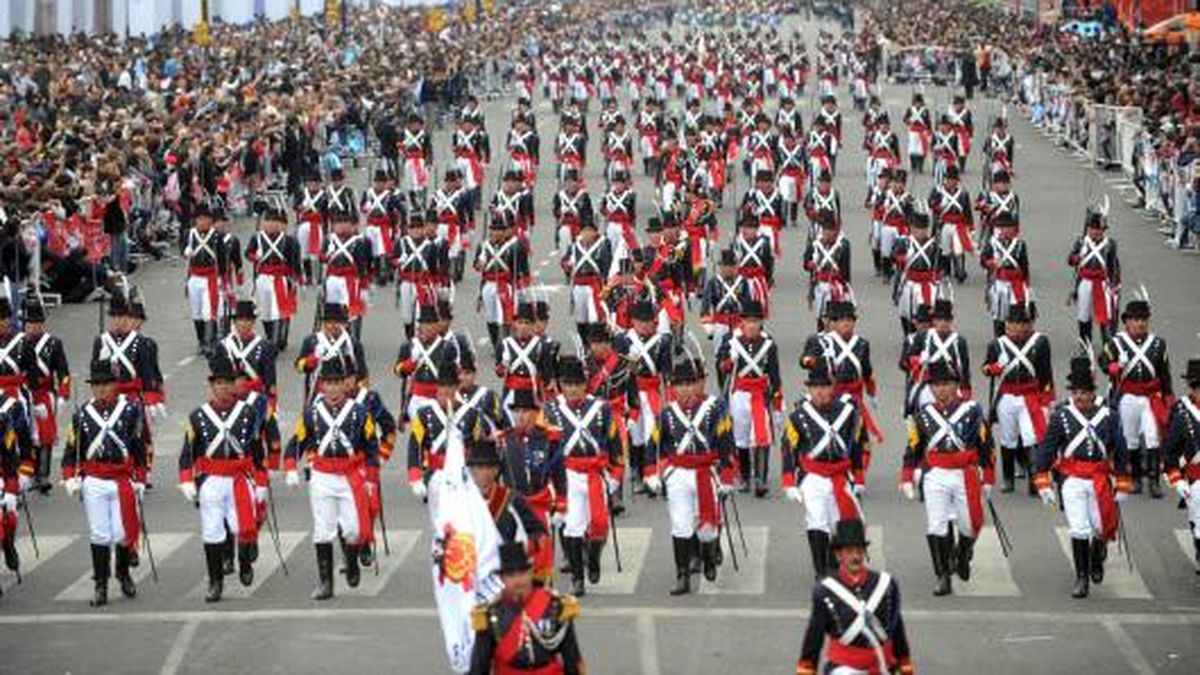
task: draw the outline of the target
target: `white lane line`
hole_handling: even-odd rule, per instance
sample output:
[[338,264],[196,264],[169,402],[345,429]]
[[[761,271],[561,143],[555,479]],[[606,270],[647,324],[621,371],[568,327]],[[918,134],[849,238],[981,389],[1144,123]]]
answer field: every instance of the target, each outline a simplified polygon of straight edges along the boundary
[[[279,560],[268,532],[261,532],[259,543],[259,556],[254,566],[254,580],[250,586],[244,586],[238,581],[235,561],[235,572],[224,579],[224,587],[223,600],[251,598],[257,590],[281,568]],[[300,543],[307,538],[309,531],[281,531],[279,535],[281,554],[286,561]],[[202,598],[207,589],[207,577],[189,591],[185,597],[192,599]],[[289,574],[295,573],[293,569],[289,566]]]
[[[723,563],[716,582],[707,582],[701,574],[698,593],[707,595],[730,594],[747,594],[760,595],[765,592],[766,562],[768,558],[769,539],[768,534],[769,528],[765,526],[751,526],[744,528],[747,545],[751,553],[750,557],[745,556],[739,539],[735,532],[734,539],[740,570],[735,572],[732,563],[732,552],[725,550]],[[727,544],[727,538],[722,544]]]
[[389,544],[391,548],[391,555],[385,555],[381,538],[377,534],[376,541],[376,561],[379,567],[379,575],[376,576],[374,568],[363,568],[359,588],[339,588],[337,592],[342,596],[355,596],[376,597],[383,591],[390,579],[405,561],[423,535],[421,530],[404,529],[389,533]]
[[657,638],[656,637],[656,629],[653,617],[648,615],[639,615],[637,619],[637,627],[639,659],[642,675],[659,675]]
[[868,558],[870,566],[878,570],[887,570],[887,562],[884,545],[885,544],[883,527],[879,525],[868,525],[867,532],[867,537],[870,544],[868,551]]
[[[43,535],[38,538],[40,557],[35,555],[29,537],[18,537],[16,545],[21,564],[21,574],[24,579],[40,566],[59,553],[80,537],[76,535]],[[9,573],[6,568],[0,581],[0,591],[7,592],[17,585],[17,579],[15,574]]]
[[[193,535],[189,533],[153,533],[152,538],[152,545],[157,566],[161,569],[165,560],[182,547]],[[94,585],[90,569],[61,592],[53,599],[57,602],[77,602],[86,601],[91,598]],[[141,586],[152,574],[149,558],[143,546],[139,552],[140,565],[133,569],[131,574],[135,584]],[[110,584],[110,601],[114,596],[114,587]],[[120,596],[119,590],[115,595]]]
[[972,563],[971,578],[967,583],[955,578],[955,594],[972,597],[1017,597],[1021,595],[1021,591],[1014,581],[1008,559],[1004,557],[995,533],[985,530],[982,537],[976,541]]
[[198,622],[186,622],[181,628],[160,670],[160,675],[175,675],[181,666],[199,626]]
[[634,594],[649,550],[653,527],[619,527],[623,572],[617,573],[610,546],[605,548],[606,559],[602,560],[603,571],[600,583],[586,587],[588,594]]
[[175,365],[180,368],[186,367],[195,361],[197,357],[196,355],[190,355],[179,360]]
[[1131,670],[1128,672],[1137,673],[1141,675],[1153,675],[1156,671],[1142,653],[1128,632],[1116,621],[1105,621],[1102,625],[1108,633],[1115,646],[1125,659]]
[[[1111,544],[1108,548],[1108,560],[1105,566],[1105,576],[1102,584],[1091,584],[1091,594],[1103,598],[1150,599],[1151,595],[1135,565],[1132,573],[1125,560],[1121,560],[1117,555],[1117,547]],[[1068,528],[1060,527],[1055,529],[1062,549],[1068,561],[1072,560],[1072,546]]]

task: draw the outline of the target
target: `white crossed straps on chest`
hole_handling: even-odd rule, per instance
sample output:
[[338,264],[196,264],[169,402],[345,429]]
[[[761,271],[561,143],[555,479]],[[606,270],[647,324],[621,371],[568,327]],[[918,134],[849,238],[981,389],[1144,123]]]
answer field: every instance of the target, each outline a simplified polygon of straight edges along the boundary
[[738,377],[766,377],[766,358],[773,344],[769,338],[765,338],[754,355],[751,355],[739,336],[733,336],[729,342],[730,349],[736,362],[741,364],[737,373]]
[[831,270],[841,272],[841,267],[836,258],[836,254],[840,249],[845,236],[840,232],[833,243],[827,246],[823,242],[818,239],[814,240],[813,245],[813,257],[812,261],[818,270]]
[[411,342],[411,355],[413,360],[417,362],[418,367],[427,367],[435,376],[440,372],[434,361],[433,356],[446,337],[439,335],[427,346],[418,338],[414,338]]
[[1155,367],[1149,356],[1149,351],[1155,342],[1155,337],[1153,333],[1148,334],[1139,346],[1125,331],[1116,335],[1114,342],[1118,350],[1122,367],[1122,377],[1126,377],[1140,365],[1145,367],[1151,378],[1157,377],[1157,372]]
[[1080,427],[1064,450],[1063,456],[1067,458],[1073,457],[1080,447],[1086,444],[1093,445],[1099,449],[1102,455],[1107,456],[1107,448],[1095,430],[1111,414],[1108,406],[1101,406],[1090,418],[1086,416],[1075,406],[1073,402],[1069,402],[1065,407],[1067,411]]
[[798,144],[793,148],[788,148],[785,144],[781,143],[777,145],[780,157],[780,166],[785,168],[794,167],[803,167],[803,146]]
[[51,374],[50,368],[43,358],[43,350],[45,346],[49,341],[51,336],[49,333],[43,333],[36,342],[33,349],[36,366],[43,376],[49,377]]
[[773,201],[774,195],[768,196],[761,190],[755,189],[754,196],[756,204],[755,209],[756,215],[760,216],[773,217],[777,216]]
[[344,354],[353,357],[353,352],[350,348],[350,339],[348,333],[344,332],[340,333],[336,339],[331,340],[323,331],[316,333],[316,355],[321,362],[333,357]]
[[1014,238],[1006,245],[999,237],[993,236],[992,241],[992,245],[996,255],[1000,267],[1013,268],[1018,268],[1020,267],[1016,257],[1017,248],[1021,243],[1020,239]]
[[944,362],[957,367],[959,363],[958,334],[954,332],[943,338],[934,330],[930,330],[925,333],[925,339],[922,352],[922,361],[926,364]]
[[623,213],[628,211],[628,207],[626,197],[629,193],[628,191],[618,195],[615,191],[610,191],[605,194],[605,200],[606,212],[611,215],[618,212]]
[[906,208],[906,203],[904,198],[908,193],[897,193],[888,191],[884,196],[885,202],[885,210],[888,215],[897,214],[904,215]]
[[231,433],[237,422],[245,405],[245,401],[238,401],[223,420],[208,403],[201,406],[201,411],[214,428],[214,434],[204,450],[204,456],[211,458],[222,446],[227,445],[240,457],[245,453],[238,439]]
[[864,633],[873,648],[878,649],[888,638],[886,631],[875,614],[891,583],[891,576],[886,572],[880,572],[878,582],[869,597],[864,601],[852,592],[833,576],[824,577],[821,582],[828,590],[856,614],[855,618],[838,637],[839,643],[848,646]]
[[502,214],[510,214],[515,217],[519,211],[521,192],[515,192],[510,195],[502,191],[498,191],[495,195],[496,202],[494,208],[497,213]]
[[1079,264],[1080,268],[1087,267],[1091,262],[1104,269],[1107,269],[1107,262],[1105,254],[1108,242],[1107,236],[1097,243],[1090,238],[1086,236],[1082,238],[1081,253]]
[[602,269],[600,264],[595,259],[595,255],[606,241],[605,239],[601,238],[586,247],[581,242],[577,242],[573,245],[572,254],[573,261],[572,268],[574,273],[584,273],[584,265],[591,265],[594,269],[596,274],[604,274],[606,271]]
[[576,149],[576,146],[580,136],[579,134],[570,134],[560,133],[558,139],[558,146],[560,154],[567,152],[575,153]]
[[950,154],[957,155],[957,149],[955,145],[957,138],[953,133],[942,134],[941,132],[935,132],[934,137],[934,152],[943,151]]
[[404,137],[402,143],[406,149],[413,148],[418,149],[423,148],[426,135],[426,131],[422,128],[415,133],[406,128],[403,131]]
[[827,140],[830,136],[828,132],[821,132],[813,130],[815,131],[810,132],[808,139],[808,147],[811,149],[817,149],[826,150]]
[[739,307],[741,302],[738,296],[738,291],[743,279],[742,277],[734,277],[733,283],[728,283],[722,278],[718,276],[714,278],[720,284],[722,291],[721,297],[715,306],[715,309],[719,309],[728,303],[732,303]]
[[302,199],[301,208],[302,210],[311,212],[317,210],[317,206],[324,192],[320,191],[314,193],[307,188],[304,188]]
[[818,113],[824,122],[836,128],[839,121],[839,115],[837,111],[831,112],[823,109],[818,111]]
[[348,205],[344,203],[343,199],[347,192],[346,186],[329,186],[326,192],[330,209],[339,212],[343,212],[347,210]]
[[1015,210],[1015,193],[1010,192],[1002,195],[993,191],[988,194],[992,215],[1003,213],[1013,213]]
[[508,369],[512,371],[523,367],[532,376],[536,376],[538,369],[534,364],[532,357],[533,352],[542,345],[542,337],[535,336],[523,347],[513,338],[506,339],[505,343]]
[[235,334],[231,333],[222,343],[232,360],[239,365],[242,371],[252,379],[257,379],[259,375],[249,358],[254,349],[262,340],[261,336],[255,334],[249,342],[243,344]]
[[943,441],[947,441],[958,450],[965,450],[967,446],[955,427],[960,423],[965,416],[974,409],[974,403],[970,401],[963,401],[959,406],[947,419],[932,403],[923,410],[928,418],[937,428],[928,440],[926,447],[927,452],[940,448]]
[[484,269],[489,272],[498,271],[506,272],[510,270],[510,266],[507,260],[507,252],[519,243],[519,239],[515,238],[511,238],[498,247],[494,246],[490,241],[485,241],[482,246],[481,256],[485,260]]
[[[469,401],[467,405],[457,408],[452,413],[448,413],[438,404],[426,407],[438,422],[441,428],[437,435],[430,441],[430,451],[435,454],[444,450],[449,441],[452,430],[458,426],[468,413],[473,409]],[[484,389],[476,391],[476,397],[480,398]]]
[[1010,139],[1008,135],[1001,137],[994,134],[990,137],[990,151],[994,153],[1001,150],[1007,154],[1007,145]]
[[350,454],[353,450],[351,442],[342,427],[354,406],[349,403],[344,403],[335,418],[329,411],[326,403],[322,398],[314,407],[317,416],[326,428],[317,448],[317,456],[326,456],[332,446],[335,442]]
[[428,263],[425,257],[425,250],[434,244],[432,239],[422,239],[419,244],[408,235],[403,241],[406,251],[402,259],[402,267],[409,269],[415,264],[422,270],[428,270]]
[[675,450],[676,456],[685,454],[699,444],[700,448],[705,449],[709,448],[709,440],[700,427],[717,400],[710,396],[699,406],[694,415],[689,417],[676,400],[670,404],[670,409],[677,422],[683,428],[684,433],[677,444]]
[[17,374],[21,373],[21,369],[12,356],[24,343],[25,333],[17,333],[8,343],[0,347],[0,363],[7,367],[12,373]]
[[127,353],[130,346],[134,343],[137,335],[136,331],[131,331],[118,343],[110,332],[101,333],[101,348],[100,357],[116,362],[121,366],[132,376],[136,376],[137,371]]
[[769,151],[771,138],[770,134],[756,132],[749,137],[749,146],[753,151],[757,151],[761,149]]
[[[935,268],[932,256],[932,253],[937,246],[937,239],[932,237],[928,239],[923,243],[914,237],[909,237],[907,241],[906,269],[922,269],[927,268],[931,269]],[[918,263],[924,263],[924,268],[918,266]]]
[[335,233],[330,233],[328,240],[328,259],[332,261],[342,257],[351,262],[354,260],[352,249],[363,235],[359,234],[355,234],[345,239],[344,240]]
[[962,203],[960,200],[963,190],[961,186],[952,194],[947,191],[942,185],[936,186],[940,196],[940,207],[943,215],[950,213],[961,213],[964,211]]
[[619,135],[614,132],[610,132],[606,144],[610,150],[615,149],[619,150],[625,148],[629,143],[629,135],[627,130],[625,133]]
[[582,200],[584,194],[587,194],[583,190],[579,190],[574,196],[569,195],[565,190],[560,190],[558,194],[561,215],[574,215],[579,214],[579,204]]
[[965,125],[967,116],[970,112],[965,109],[958,111],[951,108],[946,111],[947,116],[949,117],[952,125],[957,127]]
[[738,263],[739,267],[751,266],[764,267],[763,261],[760,252],[767,240],[761,237],[756,238],[753,243],[739,236],[736,240],[738,247]]
[[510,150],[518,150],[524,152],[528,152],[528,141],[533,135],[533,131],[527,131],[523,133],[520,133],[515,131],[510,132],[509,146]]
[[1019,347],[1007,336],[1000,336],[997,341],[1001,348],[1001,358],[1004,364],[1000,377],[1002,381],[1018,366],[1022,367],[1032,376],[1036,376],[1037,372],[1029,356],[1041,335],[1035,331],[1023,345]]
[[460,130],[455,132],[454,141],[454,146],[456,150],[474,150],[475,140],[479,132],[477,129],[467,133]]
[[447,194],[442,188],[432,193],[435,209],[439,214],[448,211],[456,211],[457,207],[456,203],[458,195],[461,193],[462,187],[452,193]]
[[836,372],[844,363],[848,362],[854,367],[857,377],[861,378],[863,370],[862,362],[854,350],[862,338],[856,334],[848,340],[843,339],[840,335],[832,331],[825,333],[822,340],[825,355],[832,360]]
[[844,455],[848,453],[845,441],[841,434],[843,428],[850,418],[854,410],[853,406],[845,404],[834,421],[830,422],[816,410],[809,399],[805,399],[801,405],[807,417],[818,429],[822,435],[812,446],[808,453],[808,457],[817,457],[827,449],[831,444],[835,446],[838,452]]
[[[85,460],[94,458],[101,448],[106,439],[112,439],[115,445],[120,451],[123,458],[128,457],[128,448],[126,444],[114,430],[128,404],[128,399],[123,395],[119,395],[115,406],[107,417],[101,414],[94,406],[94,402],[90,402],[84,406],[84,411],[97,427],[97,432],[86,449],[84,455]],[[5,405],[5,409],[16,399],[10,399]]]
[[209,244],[217,230],[210,230],[206,233],[201,234],[198,230],[193,229],[189,231],[189,240],[185,252],[185,257],[190,259],[201,253],[207,253],[214,261],[218,258]]
[[286,259],[280,247],[285,235],[281,232],[273,239],[267,234],[263,232],[259,232],[256,236],[259,251],[261,251],[260,260],[265,260],[273,256],[282,261]]
[[603,409],[602,401],[593,399],[582,415],[577,415],[571,408],[564,396],[559,395],[558,400],[558,408],[565,421],[570,424],[573,430],[562,447],[562,453],[566,456],[576,455],[575,449],[584,444],[593,452],[599,452],[600,444],[592,433],[590,427]]
[[823,194],[819,191],[812,191],[812,196],[816,210],[821,211],[826,211],[837,212],[837,191],[831,191],[827,194]]
[[367,212],[377,214],[386,214],[388,210],[386,203],[391,196],[391,191],[386,189],[378,192],[372,188],[367,191],[365,196],[369,203]]
[[651,374],[658,374],[658,365],[651,353],[662,337],[662,333],[656,333],[648,339],[644,340],[633,330],[629,330],[628,335],[630,343],[630,349],[635,359],[642,362]]

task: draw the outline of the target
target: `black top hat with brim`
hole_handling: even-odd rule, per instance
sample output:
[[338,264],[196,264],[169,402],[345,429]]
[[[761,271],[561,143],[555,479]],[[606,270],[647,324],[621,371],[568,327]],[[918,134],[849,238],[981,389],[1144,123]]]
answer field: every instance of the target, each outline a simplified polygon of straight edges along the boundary
[[637,321],[651,321],[655,320],[657,314],[657,310],[654,304],[645,300],[640,300],[633,305],[630,312],[631,319]]
[[833,386],[833,380],[827,364],[824,359],[819,359],[807,372],[805,383],[806,386]]
[[441,387],[457,387],[459,383],[459,366],[454,360],[444,360],[438,366],[438,370],[437,385]]
[[764,309],[761,302],[754,300],[749,300],[742,304],[741,312],[741,316],[745,319],[760,320],[764,318]]
[[836,321],[844,319],[857,319],[856,307],[851,301],[839,301],[831,302],[827,311],[829,321]]
[[851,546],[866,547],[871,544],[866,538],[865,526],[862,520],[856,519],[838,520],[830,545],[831,549],[837,549]]
[[536,309],[532,303],[526,302],[522,302],[517,307],[515,314],[515,320],[518,322],[535,322],[537,319]]
[[235,304],[234,320],[253,320],[257,318],[256,307],[254,301],[250,300],[240,300]]
[[1070,364],[1070,368],[1067,379],[1067,389],[1075,391],[1080,390],[1091,391],[1095,391],[1096,385],[1090,359],[1085,356],[1078,356],[1071,359]]
[[956,368],[945,360],[940,360],[929,364],[927,373],[928,381],[932,384],[951,382],[956,382],[960,380],[960,374]]
[[490,439],[481,439],[471,442],[467,448],[465,462],[467,466],[500,466],[502,462],[496,443]]
[[323,305],[321,315],[322,321],[333,322],[344,322],[348,320],[348,311],[346,306],[338,303],[328,302]]
[[953,302],[948,299],[937,299],[934,304],[931,316],[934,319],[938,319],[949,320],[954,318],[954,309]]
[[346,366],[341,357],[335,356],[321,362],[319,369],[319,379],[324,380],[341,380],[346,378],[348,374]]
[[111,361],[106,359],[96,359],[91,362],[87,382],[90,384],[107,384],[116,381],[116,378]]
[[526,572],[533,568],[524,544],[519,541],[502,543],[499,548],[500,565],[499,570],[501,575]]
[[1195,357],[1188,359],[1186,369],[1182,376],[1191,388],[1200,387],[1200,358]]
[[45,310],[43,304],[38,300],[31,298],[26,301],[23,306],[23,318],[26,323],[40,323],[46,320]]
[[441,316],[435,304],[429,303],[423,303],[418,310],[416,320],[419,323],[436,323],[441,321]]
[[1025,305],[1021,304],[1012,304],[1005,318],[1005,322],[1014,323],[1030,323],[1032,319]]
[[227,353],[224,349],[218,349],[208,361],[209,373],[208,379],[210,382],[217,381],[232,381],[237,379],[238,373]]
[[1151,309],[1148,301],[1140,299],[1136,299],[1129,302],[1122,313],[1121,318],[1122,321],[1131,320],[1146,320],[1150,318],[1151,314]]
[[558,363],[558,379],[565,384],[581,384],[586,382],[587,378],[583,362],[578,358],[570,355],[561,357]]
[[673,366],[671,374],[671,380],[673,384],[678,384],[695,382],[703,378],[703,371],[692,358],[686,358],[679,361]]

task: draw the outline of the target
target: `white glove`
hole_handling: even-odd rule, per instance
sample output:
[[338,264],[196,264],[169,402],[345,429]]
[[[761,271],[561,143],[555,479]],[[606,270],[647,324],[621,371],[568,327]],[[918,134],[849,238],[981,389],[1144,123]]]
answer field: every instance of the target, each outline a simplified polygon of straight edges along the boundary
[[60,410],[66,407],[69,401],[63,397],[59,396],[55,398],[56,404],[56,409]]
[[609,476],[606,476],[605,479],[607,491],[610,495],[617,493],[621,486],[621,482]]
[[551,524],[554,529],[557,529],[561,527],[565,521],[564,513],[559,512],[554,512],[551,516]]
[[[144,482],[138,482],[136,481],[131,484],[134,490],[138,501],[142,501],[146,487]],[[195,489],[193,483],[193,492]]]
[[723,496],[731,494],[735,492],[736,488],[734,485],[725,483],[718,483],[717,492],[719,496]]
[[645,487],[653,493],[659,493],[662,489],[662,482],[658,475],[652,475],[647,477],[643,480]]
[[268,490],[266,486],[258,487],[256,485],[255,492],[255,498],[256,502],[261,503],[266,503],[268,499]]
[[29,476],[21,474],[18,479],[18,485],[20,493],[26,493],[31,489],[33,484],[32,480]]
[[33,414],[36,419],[44,419],[48,417],[49,413],[48,407],[43,404],[35,404],[33,407]]
[[797,486],[792,486],[785,489],[785,497],[789,500],[794,501],[797,505],[803,504],[803,495]]
[[299,473],[295,470],[285,472],[285,479],[286,485],[290,488],[298,487],[300,483]]
[[908,500],[912,501],[916,499],[916,492],[913,483],[909,482],[905,482],[901,484],[900,489],[902,493]]
[[3,509],[15,513],[17,506],[17,499],[15,494],[4,492],[0,498],[0,506],[3,506]]
[[1039,490],[1038,494],[1044,504],[1048,506],[1053,506],[1057,504],[1057,498],[1053,489],[1048,487]]
[[866,488],[865,484],[854,483],[852,487],[854,493],[856,497],[860,497],[864,496],[866,492]]
[[167,415],[165,404],[159,403],[149,405],[147,411],[152,418],[157,421],[162,421],[166,419]]
[[1188,500],[1190,497],[1191,491],[1186,481],[1181,479],[1174,484],[1175,489],[1178,495],[1181,500]]
[[1122,491],[1116,491],[1115,497],[1116,503],[1123,503],[1127,501],[1129,496],[1128,492]]
[[410,483],[410,487],[412,492],[415,497],[422,499],[427,498],[427,487],[422,480],[417,480]]
[[179,484],[179,489],[182,493],[188,502],[195,502],[197,497],[197,489],[195,483],[191,481],[187,481]]
[[986,499],[990,499],[993,491],[993,485],[984,483],[983,487],[984,495]]
[[81,489],[81,480],[77,477],[72,477],[63,482],[65,490],[70,497],[73,497],[79,493]]

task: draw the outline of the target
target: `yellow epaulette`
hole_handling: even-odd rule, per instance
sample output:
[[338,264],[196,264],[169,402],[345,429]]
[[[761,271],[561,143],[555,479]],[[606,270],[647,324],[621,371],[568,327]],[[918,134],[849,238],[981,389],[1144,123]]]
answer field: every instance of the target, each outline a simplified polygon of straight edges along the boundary
[[579,600],[574,596],[569,594],[561,596],[560,603],[559,620],[565,623],[573,620],[577,618],[579,614]]
[[489,625],[489,613],[487,604],[478,604],[472,609],[471,616],[471,620],[472,630],[476,632],[481,632],[487,629]]

